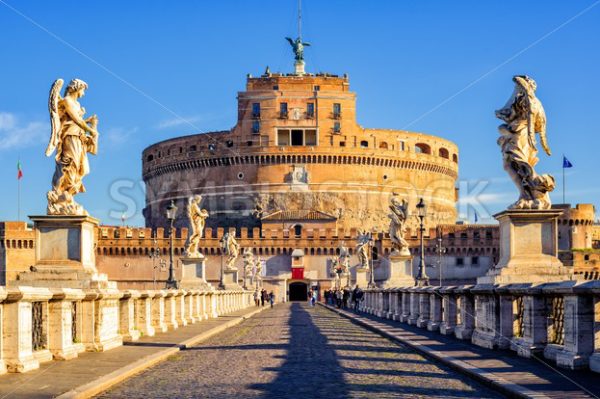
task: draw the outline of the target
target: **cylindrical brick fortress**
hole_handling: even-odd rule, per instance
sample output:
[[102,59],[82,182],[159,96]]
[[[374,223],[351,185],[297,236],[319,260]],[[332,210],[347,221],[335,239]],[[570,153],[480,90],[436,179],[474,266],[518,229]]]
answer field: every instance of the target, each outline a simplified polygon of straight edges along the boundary
[[[147,187],[145,215],[146,225],[152,227],[167,226],[164,209],[173,198],[180,209],[176,226],[187,226],[185,211],[187,200],[192,194],[203,194],[203,206],[211,215],[207,221],[208,227],[254,227],[260,225],[260,217],[282,210],[317,210],[336,217],[338,228],[387,229],[388,199],[393,192],[408,199],[411,209],[422,196],[429,206],[429,225],[452,224],[456,221],[456,180],[458,173],[458,148],[454,143],[438,137],[409,131],[364,128],[355,122],[355,94],[349,91],[348,78],[329,75],[289,75],[269,74],[256,78],[248,78],[246,91],[238,93],[238,122],[230,131],[212,132],[169,139],[146,148],[143,153],[143,177]],[[416,218],[411,218],[410,224],[416,223]]]

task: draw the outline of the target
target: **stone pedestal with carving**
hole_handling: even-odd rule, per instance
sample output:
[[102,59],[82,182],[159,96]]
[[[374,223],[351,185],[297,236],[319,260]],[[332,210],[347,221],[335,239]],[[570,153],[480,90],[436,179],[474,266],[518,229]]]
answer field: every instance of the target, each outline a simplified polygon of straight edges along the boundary
[[557,218],[562,214],[562,210],[551,209],[547,210],[510,210],[504,211],[493,216],[500,222],[500,258],[497,265],[490,269],[486,275],[478,278],[478,284],[503,284],[526,283],[538,283],[560,281],[569,279],[572,272],[557,258],[558,250]]
[[241,289],[238,282],[238,269],[229,269],[225,268],[223,272],[222,280],[219,286],[219,288],[227,290],[237,290]]
[[19,273],[16,280],[9,284],[17,286],[31,286],[55,288],[75,288],[86,289],[91,288],[112,289],[116,288],[116,282],[110,282],[105,274],[99,274],[96,268],[95,256],[96,230],[99,223],[97,219],[87,216],[31,216],[36,236],[35,264],[30,271]]
[[364,288],[368,286],[368,279],[367,275],[369,270],[366,268],[357,267],[356,270],[356,275],[355,286],[357,286],[361,288]]
[[212,288],[211,284],[206,281],[205,260],[205,256],[201,255],[199,257],[187,258],[189,257],[181,258],[182,268],[182,278],[180,284],[181,289],[207,289]]
[[401,254],[393,251],[389,258],[389,270],[388,277],[382,283],[382,287],[386,288],[399,287],[409,287],[414,286],[415,281],[412,275],[412,257],[408,254]]

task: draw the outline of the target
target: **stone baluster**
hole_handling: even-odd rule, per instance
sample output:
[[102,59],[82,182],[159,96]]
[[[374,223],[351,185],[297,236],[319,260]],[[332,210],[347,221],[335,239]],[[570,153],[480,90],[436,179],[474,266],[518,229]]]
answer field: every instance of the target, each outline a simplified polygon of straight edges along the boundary
[[177,313],[176,299],[175,294],[176,296],[177,291],[171,290],[167,290],[165,294],[165,299],[164,312],[165,322],[168,329],[173,330],[177,329],[179,326],[176,315]]
[[[9,372],[25,372],[39,368],[40,362],[52,360],[52,354],[48,349],[48,300],[52,297],[52,293],[46,288],[28,287],[16,287],[8,290],[3,307],[4,319],[3,326],[4,330],[2,335],[3,341],[3,351],[4,361]],[[36,314],[41,311],[37,320],[33,318],[33,303],[42,303],[36,306]],[[34,347],[32,336],[36,337],[38,347]]]
[[395,288],[390,288],[387,290],[388,296],[388,304],[389,302],[388,311],[386,317],[388,319],[393,320],[394,316],[397,312],[397,300],[398,296],[397,291]]
[[186,309],[186,313],[187,319],[189,324],[193,324],[200,320],[199,315],[199,308],[198,304],[199,304],[198,300],[199,294],[198,290],[188,290],[188,295],[186,304],[187,308]]
[[[5,287],[0,286],[0,337],[2,337],[2,333],[5,331],[4,327],[5,323],[4,316],[4,306],[5,306],[4,302],[7,296],[7,292]],[[0,338],[0,375],[7,373],[6,364],[4,358],[4,344],[3,339]]]
[[405,288],[401,289],[401,310],[400,321],[406,323],[407,323],[410,317],[411,307],[411,295],[410,288]]
[[187,290],[180,289],[175,293],[174,297],[176,309],[175,315],[178,326],[181,327],[186,326],[188,323],[186,312],[187,312],[186,299],[187,301]]
[[[544,285],[533,286],[527,285],[518,285],[510,289],[516,301],[516,312],[515,319],[516,327],[513,333],[514,337],[511,343],[511,349],[515,351],[520,356],[529,358],[542,353],[547,343],[547,310],[546,301],[542,294],[542,288]],[[522,326],[518,327],[521,322]],[[518,309],[522,306],[522,310]],[[522,315],[518,314],[522,311]],[[520,316],[523,319],[519,320]]]
[[419,316],[416,323],[417,327],[422,328],[427,328],[430,318],[430,293],[427,289],[423,288],[419,288],[418,300],[419,302]]
[[[591,370],[595,372],[600,372],[600,324],[597,320],[594,324],[594,329],[593,333],[594,339],[594,353],[590,356],[589,365]],[[593,295],[594,315],[600,315],[600,281],[597,280],[586,283],[586,285],[589,290],[591,295]],[[595,316],[596,321],[599,316]]]
[[124,292],[111,288],[105,289],[97,289],[98,296],[95,300],[94,312],[94,326],[93,341],[86,344],[86,350],[98,352],[106,351],[122,345],[123,339],[119,332],[120,316],[119,305],[120,299]]
[[138,300],[138,308],[136,324],[141,332],[144,336],[155,336],[155,330],[152,324],[152,305],[153,299],[157,292],[145,290],[140,292],[140,296]]
[[563,284],[553,290],[556,293],[564,295],[564,342],[563,349],[557,355],[556,360],[557,366],[573,369],[579,369],[588,367],[590,357],[594,352],[594,343],[595,339],[594,332],[594,312],[595,308],[592,287],[600,287],[600,282],[596,282],[584,283],[569,287],[568,284]]
[[156,332],[164,332],[168,331],[168,326],[166,322],[165,311],[165,298],[168,292],[164,290],[158,290],[160,291],[155,291],[155,295],[153,299],[152,306],[152,324]]
[[454,292],[454,287],[442,287],[439,292],[442,296],[442,305],[443,309],[442,320],[439,329],[441,334],[446,335],[454,335],[456,324],[457,326],[457,298]]
[[427,324],[427,329],[430,331],[438,331],[440,327],[442,320],[442,296],[439,291],[440,291],[440,287],[431,287],[426,290],[429,292],[430,308],[430,319]]
[[408,320],[408,324],[412,325],[416,325],[419,318],[420,303],[419,299],[420,295],[417,288],[410,288],[410,314]]
[[473,286],[460,286],[455,289],[456,294],[460,297],[460,321],[455,329],[455,336],[459,339],[470,340],[473,334],[475,321],[474,297],[470,290]]
[[[506,307],[500,308],[500,296],[496,294],[494,285],[489,284],[476,285],[471,291],[475,294],[475,302],[476,326],[471,340],[473,344],[490,349],[508,347],[510,343],[505,340],[501,332],[501,318],[506,315],[505,311]],[[511,303],[511,317],[512,315],[512,301]]]
[[138,291],[132,290],[128,290],[124,292],[122,297],[121,297],[119,306],[120,308],[120,317],[119,332],[122,336],[124,341],[137,341],[140,336],[140,331],[137,327],[136,321],[136,307],[135,305],[137,300],[141,295]]
[[65,360],[76,358],[80,352],[85,351],[85,347],[81,342],[80,336],[81,332],[81,309],[80,302],[85,296],[84,292],[79,289],[64,289],[52,289],[53,296],[48,305],[49,313],[49,338],[48,347],[55,359],[60,360]]
[[213,291],[209,293],[208,300],[208,308],[209,316],[212,318],[217,318],[219,315],[217,309],[218,311],[218,303],[219,291]]
[[378,296],[378,307],[377,314],[375,314],[379,317],[386,317],[387,315],[389,304],[389,297],[387,293],[387,290],[383,289],[379,289]]

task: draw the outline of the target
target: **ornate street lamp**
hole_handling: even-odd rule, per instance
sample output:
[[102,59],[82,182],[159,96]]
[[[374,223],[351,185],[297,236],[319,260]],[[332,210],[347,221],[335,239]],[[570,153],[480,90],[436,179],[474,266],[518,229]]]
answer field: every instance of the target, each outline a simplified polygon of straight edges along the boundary
[[167,289],[171,288],[178,289],[178,284],[174,277],[173,249],[174,223],[178,209],[173,200],[172,201],[166,209],[166,217],[170,224],[170,230],[169,237],[170,239],[169,274],[166,284]]
[[443,284],[443,254],[446,253],[446,249],[442,244],[443,239],[442,238],[442,231],[441,227],[438,226],[437,231],[437,238],[436,251],[438,255],[438,260],[437,260],[439,276],[439,282],[440,288]]
[[422,198],[420,198],[419,202],[416,206],[417,210],[417,215],[420,221],[420,259],[418,273],[416,277],[415,286],[425,286],[429,285],[428,277],[427,277],[426,273],[424,245],[424,235],[425,231],[424,222],[427,212],[427,207]]

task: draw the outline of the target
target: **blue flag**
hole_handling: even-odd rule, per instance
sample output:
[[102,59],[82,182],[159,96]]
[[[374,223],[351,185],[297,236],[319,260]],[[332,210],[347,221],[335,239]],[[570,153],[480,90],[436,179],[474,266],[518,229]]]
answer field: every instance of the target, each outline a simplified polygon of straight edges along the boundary
[[569,168],[573,167],[573,165],[563,154],[563,168]]

